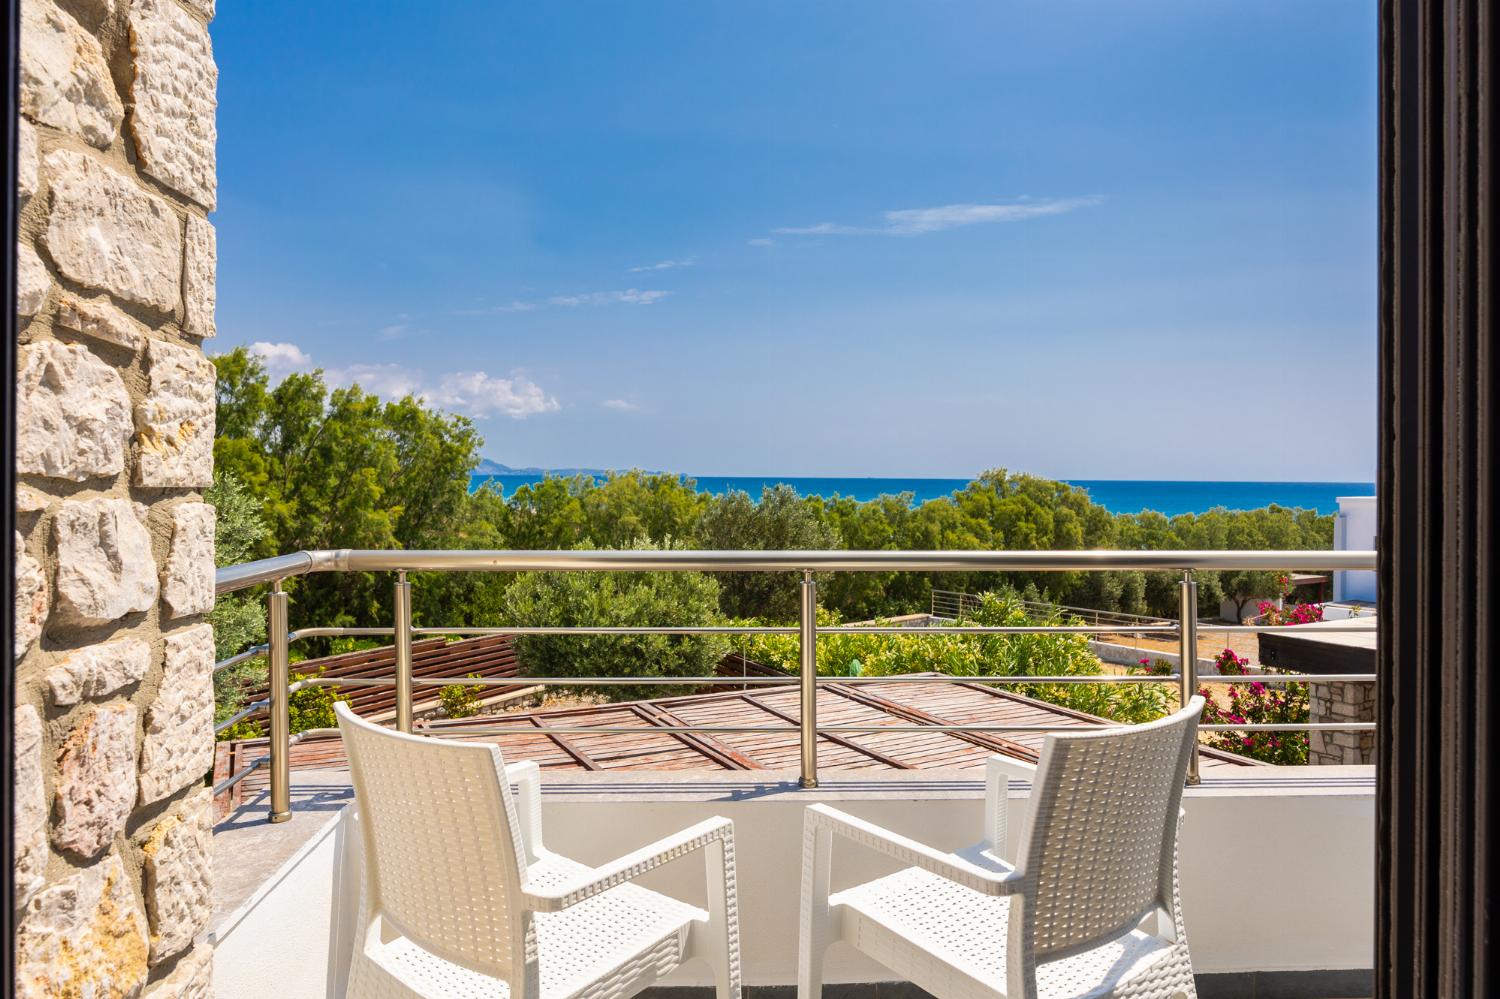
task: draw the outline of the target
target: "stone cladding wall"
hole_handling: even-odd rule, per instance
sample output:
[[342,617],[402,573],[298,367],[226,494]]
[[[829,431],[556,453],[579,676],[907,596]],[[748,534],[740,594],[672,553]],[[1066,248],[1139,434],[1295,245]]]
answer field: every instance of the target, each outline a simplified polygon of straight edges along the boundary
[[[1376,718],[1376,688],[1374,683],[1333,682],[1329,683],[1311,682],[1310,687],[1310,721],[1316,723],[1374,722]],[[1309,733],[1309,763],[1315,765],[1372,765],[1376,755],[1375,732],[1368,730],[1346,731],[1319,730]]]
[[214,371],[201,346],[214,332],[216,162],[216,71],[208,29],[215,0],[22,0],[17,460],[16,619],[15,786],[18,996],[209,996],[212,954],[198,942],[211,911],[211,804],[204,778],[213,764],[212,638],[214,509],[201,501],[212,475]]

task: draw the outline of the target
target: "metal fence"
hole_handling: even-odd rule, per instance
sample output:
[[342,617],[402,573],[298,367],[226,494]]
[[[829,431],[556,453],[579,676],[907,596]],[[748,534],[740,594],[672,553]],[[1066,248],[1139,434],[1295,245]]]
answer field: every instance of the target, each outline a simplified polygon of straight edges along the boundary
[[[1204,683],[1246,682],[1246,677],[1203,675],[1197,673],[1197,570],[1370,570],[1376,565],[1371,551],[726,551],[376,551],[347,549],[302,552],[219,569],[215,586],[219,594],[267,584],[267,642],[215,664],[216,672],[263,655],[268,661],[268,695],[216,726],[216,733],[262,709],[269,715],[269,751],[215,786],[215,795],[229,789],[263,765],[270,769],[270,822],[290,819],[290,748],[304,738],[337,734],[336,728],[290,733],[289,697],[299,689],[319,685],[392,684],[397,688],[395,726],[404,733],[413,731],[413,688],[418,685],[464,683],[453,678],[413,678],[411,644],[417,635],[637,635],[764,634],[797,635],[800,643],[800,710],[794,726],[689,726],[656,728],[652,731],[712,734],[796,731],[799,737],[802,786],[818,785],[817,735],[931,731],[996,733],[1059,731],[1059,726],[1015,725],[895,726],[817,725],[817,637],[832,634],[1164,634],[1177,638],[1182,665],[1176,673],[1154,675],[829,677],[841,684],[869,682],[963,682],[1003,685],[1091,683],[1164,683],[1176,685],[1183,703]],[[795,626],[487,627],[413,627],[410,572],[531,572],[535,571],[696,572],[780,572],[800,577],[799,621]],[[1033,572],[1166,570],[1180,573],[1177,621],[1018,626],[936,625],[916,629],[874,624],[818,626],[816,574],[835,572]],[[315,572],[392,572],[394,620],[388,627],[290,629],[285,579]],[[298,639],[330,636],[391,636],[396,652],[392,678],[359,680],[308,678],[290,683],[289,646]],[[681,684],[682,677],[510,677],[507,682],[540,687]],[[1372,730],[1373,723],[1310,723],[1202,725],[1202,731]],[[1272,684],[1309,681],[1374,682],[1375,674],[1257,674],[1256,682]],[[528,728],[530,734],[608,734],[639,730],[602,726]],[[787,684],[780,678],[706,677],[692,680],[703,685]],[[1269,626],[1214,626],[1215,631],[1251,633],[1275,630]],[[1194,753],[1188,779],[1198,781],[1198,759]],[[1375,631],[1374,622],[1346,630]]]
[[[1123,612],[1084,608],[1042,601],[1020,600],[1021,607],[1029,613],[1043,617],[1059,617],[1079,620],[1086,624],[1114,626],[1116,632],[1133,630],[1143,626],[1174,625],[1170,619],[1131,614]],[[932,617],[953,620],[972,615],[980,609],[984,600],[980,595],[959,591],[933,589],[930,594],[930,613]]]

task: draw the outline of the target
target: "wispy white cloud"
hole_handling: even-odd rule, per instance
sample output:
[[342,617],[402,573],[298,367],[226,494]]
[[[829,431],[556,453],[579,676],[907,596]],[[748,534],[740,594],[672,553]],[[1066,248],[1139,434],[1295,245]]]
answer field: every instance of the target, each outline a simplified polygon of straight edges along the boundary
[[294,344],[286,342],[269,342],[259,341],[250,344],[247,349],[251,353],[261,358],[270,374],[280,376],[296,371],[310,370],[312,363],[311,357]]
[[752,238],[747,240],[747,245],[758,247],[768,247],[774,245],[775,240],[763,237]]
[[519,372],[513,372],[509,378],[496,377],[480,371],[450,373],[442,376],[436,389],[428,397],[437,405],[481,418],[501,414],[516,419],[558,410],[560,406],[557,400]]
[[669,295],[669,291],[655,290],[640,290],[631,288],[621,291],[594,292],[577,295],[554,296],[546,300],[546,304],[561,307],[596,306],[612,304],[641,305],[650,305]]
[[[509,377],[501,377],[477,370],[444,373],[433,383],[421,370],[393,363],[364,364],[322,368],[324,381],[331,387],[358,386],[364,391],[388,400],[414,396],[440,408],[477,418],[500,416],[520,419],[560,409],[560,403],[522,372],[512,371]],[[264,360],[268,371],[277,381],[292,373],[315,370],[313,357],[294,344],[257,342],[250,345],[249,350]]]
[[1065,199],[1022,199],[1008,203],[986,204],[956,204],[927,208],[886,211],[880,224],[865,226],[828,222],[805,226],[776,228],[774,232],[781,235],[796,236],[843,235],[918,236],[969,225],[1022,221],[1035,218],[1062,214],[1102,203],[1103,197],[1091,196]]
[[324,369],[324,380],[332,387],[348,387],[356,385],[364,391],[388,399],[398,399],[409,395],[420,396],[424,394],[422,372],[393,363],[381,364],[361,364]]
[[464,315],[479,315],[528,312],[549,308],[571,308],[591,306],[624,305],[643,306],[652,305],[671,294],[670,291],[629,288],[624,290],[598,291],[566,295],[558,295],[536,300],[516,300],[500,305],[462,310],[457,314]]
[[613,410],[623,412],[634,412],[640,409],[639,405],[623,399],[608,399],[601,402],[602,407]]
[[382,341],[390,341],[400,339],[406,336],[411,330],[410,326],[404,323],[394,323],[381,327],[377,332],[377,338]]
[[654,264],[629,268],[629,272],[635,273],[667,270],[695,266],[697,262],[697,257],[687,257],[679,259],[671,259],[660,261]]

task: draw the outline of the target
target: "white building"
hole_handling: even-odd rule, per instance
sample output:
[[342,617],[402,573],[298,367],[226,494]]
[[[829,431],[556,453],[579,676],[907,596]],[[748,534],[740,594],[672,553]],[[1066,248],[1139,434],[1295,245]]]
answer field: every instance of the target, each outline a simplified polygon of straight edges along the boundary
[[[1375,496],[1338,497],[1339,509],[1334,526],[1334,549],[1339,550],[1375,550],[1377,546],[1377,504]],[[1376,572],[1364,570],[1335,571],[1333,579],[1333,604],[1359,607],[1362,612],[1373,613],[1377,597]],[[1339,610],[1334,605],[1325,609],[1325,618],[1348,616],[1347,613],[1327,613]]]

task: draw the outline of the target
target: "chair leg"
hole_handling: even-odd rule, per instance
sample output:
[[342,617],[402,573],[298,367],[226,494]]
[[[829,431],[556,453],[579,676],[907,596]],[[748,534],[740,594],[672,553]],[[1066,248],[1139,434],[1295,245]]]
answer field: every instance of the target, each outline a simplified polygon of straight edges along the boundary
[[798,999],[821,999],[825,954],[833,938],[828,902],[831,880],[831,830],[805,824],[800,917],[798,980]]
[[702,943],[695,949],[713,968],[717,999],[740,999],[742,990],[740,971],[739,936],[735,861],[732,840],[711,842],[704,850],[709,919],[707,924],[699,928]]

